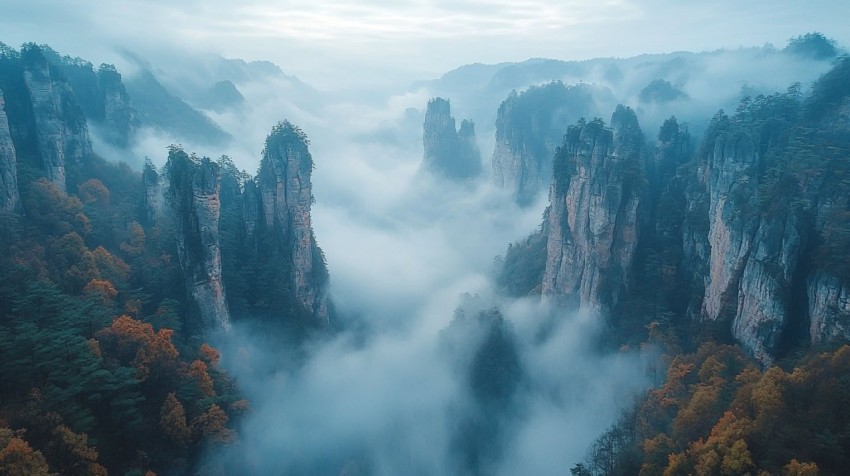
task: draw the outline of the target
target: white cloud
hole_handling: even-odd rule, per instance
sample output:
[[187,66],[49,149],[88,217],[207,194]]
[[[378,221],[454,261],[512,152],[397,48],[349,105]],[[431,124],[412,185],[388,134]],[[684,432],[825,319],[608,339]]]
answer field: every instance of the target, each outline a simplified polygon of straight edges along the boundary
[[704,4],[666,0],[553,1],[535,0],[481,0],[457,3],[444,0],[366,1],[319,0],[258,1],[237,2],[218,0],[181,2],[129,0],[110,2],[31,0],[27,2],[0,0],[2,40],[15,45],[28,40],[53,43],[58,49],[81,54],[95,51],[106,60],[108,47],[121,46],[153,53],[166,53],[176,45],[189,50],[205,50],[248,59],[271,59],[308,82],[330,89],[428,77],[465,63],[515,61],[536,57],[582,59],[597,56],[630,56],[646,52],[665,52],[673,50],[700,50],[762,44],[767,41],[781,46],[789,37],[817,29],[847,45],[850,40],[844,21],[850,14],[850,3],[834,0],[803,3],[788,0],[743,2],[726,0]]

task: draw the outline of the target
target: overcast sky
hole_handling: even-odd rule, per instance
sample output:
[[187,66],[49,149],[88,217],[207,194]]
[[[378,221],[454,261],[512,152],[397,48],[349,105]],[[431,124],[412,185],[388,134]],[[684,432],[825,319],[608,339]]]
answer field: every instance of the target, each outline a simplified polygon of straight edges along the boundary
[[792,36],[817,30],[845,45],[850,44],[850,29],[845,28],[850,6],[847,0],[724,0],[697,2],[670,0],[356,0],[116,0],[95,2],[90,0],[0,0],[0,40],[16,47],[26,41],[47,42],[62,52],[107,60],[109,48],[126,47],[150,53],[173,51],[173,45],[247,59],[271,59],[286,71],[321,87],[348,81],[433,78],[464,63],[518,61],[534,57],[581,59],[603,56],[625,57],[645,53],[685,50],[698,51],[761,45],[769,41],[780,47]]

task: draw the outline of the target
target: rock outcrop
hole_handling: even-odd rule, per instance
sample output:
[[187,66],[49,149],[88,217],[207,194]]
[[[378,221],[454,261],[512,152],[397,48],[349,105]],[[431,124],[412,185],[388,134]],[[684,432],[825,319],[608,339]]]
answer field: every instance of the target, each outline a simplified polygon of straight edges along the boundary
[[577,300],[581,307],[597,311],[610,310],[617,302],[620,292],[628,286],[630,268],[638,238],[638,225],[643,175],[643,137],[632,109],[620,106],[612,116],[611,129],[607,128],[601,120],[583,121],[569,128],[563,144],[554,158],[554,180],[550,194],[550,206],[546,215],[548,228],[547,257],[542,286],[542,294],[570,297]]
[[158,219],[162,214],[164,207],[164,191],[162,185],[163,179],[153,164],[148,158],[145,163],[142,174],[143,185],[145,193],[143,203],[145,214],[146,224],[151,225],[156,223]]
[[[543,229],[547,233],[546,264],[541,283],[542,295],[571,297],[583,307],[599,310],[616,321],[635,325],[636,315],[656,324],[670,325],[677,319],[691,318],[715,335],[730,335],[765,366],[802,345],[850,339],[850,265],[846,264],[850,246],[850,110],[849,59],[844,59],[816,83],[810,96],[803,101],[799,89],[743,101],[732,117],[720,112],[711,121],[698,150],[689,158],[688,135],[672,117],[662,125],[653,161],[644,164],[640,151],[641,137],[633,112],[622,107],[615,113],[609,130],[598,120],[568,127],[564,142],[553,158],[554,179]],[[529,242],[512,247],[507,260],[515,274],[500,280],[527,280],[536,270],[516,263],[535,263],[541,252]],[[532,283],[525,282],[522,289],[535,289]]]
[[[310,211],[313,202],[311,179],[313,161],[308,149],[308,140],[302,131],[288,122],[277,124],[267,139],[262,160],[256,181],[261,205],[260,217],[264,231],[271,237],[276,249],[266,250],[273,254],[282,253],[284,260],[289,266],[289,282],[278,284],[290,288],[297,304],[323,326],[329,324],[329,312],[326,294],[327,272],[321,252],[316,244],[312,228]],[[246,205],[246,228],[253,229],[253,205]]]
[[758,220],[741,214],[741,207],[753,199],[757,185],[757,162],[756,151],[752,140],[744,134],[733,134],[718,138],[708,165],[709,175],[709,229],[708,240],[710,247],[709,272],[705,279],[705,297],[702,311],[705,318],[715,320],[724,317],[733,317],[737,311],[737,300],[741,275],[749,257],[755,232],[758,227]]
[[133,141],[139,126],[137,115],[129,96],[118,72],[113,65],[102,64],[97,73],[98,87],[103,99],[103,116],[104,134],[107,141],[120,147],[128,147]]
[[46,177],[55,184],[60,191],[66,192],[66,165],[80,161],[84,157],[91,154],[92,150],[85,117],[75,101],[71,87],[57,68],[51,66],[38,46],[32,45],[25,45],[21,52],[24,79],[31,101],[38,151],[43,163]]
[[251,180],[246,182],[242,191],[242,197],[241,204],[247,244],[252,249],[256,247],[256,232],[260,217],[261,208],[260,193],[255,181]]
[[477,145],[475,136],[474,125],[471,121],[464,120],[461,124],[460,131],[456,130],[455,120],[451,115],[450,101],[440,98],[435,98],[429,101],[423,126],[423,137],[424,157],[422,165],[422,169],[438,176],[461,180],[473,178],[479,175],[482,169],[480,152]]
[[825,343],[838,339],[846,341],[850,339],[850,289],[845,281],[827,273],[818,271],[809,276],[807,287],[808,306],[807,311],[810,318],[809,332],[811,337],[811,341],[816,344]]
[[541,86],[534,86],[519,94],[514,90],[502,104],[497,112],[495,146],[492,158],[492,180],[498,186],[510,191],[517,203],[522,206],[531,204],[541,191],[548,189],[552,179],[552,157],[561,142],[567,125],[581,117],[589,115],[594,103],[589,85],[567,86],[560,82],[554,82]]
[[731,322],[732,335],[760,361],[769,365],[778,351],[783,337],[792,318],[792,291],[800,259],[806,248],[811,231],[804,209],[790,205],[791,195],[773,204],[768,204],[766,195],[772,187],[765,172],[771,166],[769,162],[782,154],[779,144],[785,143],[791,131],[788,126],[767,128],[754,127],[746,116],[730,118],[721,115],[715,117],[702,149],[709,152],[703,160],[707,179],[708,222],[707,243],[710,250],[704,282],[704,296],[700,317],[712,321]]
[[17,160],[15,147],[10,132],[8,118],[4,106],[4,98],[2,90],[0,90],[0,213],[10,213],[17,210],[19,202],[19,196],[17,182]]
[[323,253],[316,243],[312,228],[310,214],[313,201],[311,179],[313,161],[308,148],[309,142],[302,131],[288,122],[282,122],[274,127],[267,139],[258,175],[255,179],[238,169],[229,157],[223,156],[217,161],[188,155],[177,146],[171,146],[168,162],[160,174],[150,162],[143,170],[145,215],[149,225],[157,224],[161,233],[173,234],[180,265],[188,294],[197,306],[197,312],[187,322],[193,334],[230,327],[232,318],[262,321],[270,329],[295,338],[310,330],[330,326],[332,307],[327,296],[328,273]]
[[42,50],[46,56],[51,67],[62,71],[67,78],[75,97],[89,124],[96,127],[105,141],[119,147],[127,147],[134,141],[136,132],[139,126],[137,115],[120,75],[114,65],[102,63],[96,71],[91,62],[62,55],[43,45]]
[[198,159],[190,156],[174,146],[170,151],[168,162],[165,167],[168,184],[166,195],[173,219],[178,258],[188,293],[198,308],[199,325],[194,327],[203,331],[230,328],[230,318],[222,276],[221,250],[219,238],[220,202],[219,196],[220,176],[218,165],[207,158]]

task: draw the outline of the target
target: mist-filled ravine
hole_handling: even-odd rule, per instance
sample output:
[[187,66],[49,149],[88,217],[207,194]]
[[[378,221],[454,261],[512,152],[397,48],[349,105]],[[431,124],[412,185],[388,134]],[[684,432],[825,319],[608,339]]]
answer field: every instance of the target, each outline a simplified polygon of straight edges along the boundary
[[719,3],[719,10],[654,2],[517,2],[360,4],[273,2],[165,4],[128,1],[99,6],[41,1],[25,6],[0,3],[0,278],[0,475],[512,475],[843,474],[850,465],[850,384],[850,61],[842,2],[813,6]]

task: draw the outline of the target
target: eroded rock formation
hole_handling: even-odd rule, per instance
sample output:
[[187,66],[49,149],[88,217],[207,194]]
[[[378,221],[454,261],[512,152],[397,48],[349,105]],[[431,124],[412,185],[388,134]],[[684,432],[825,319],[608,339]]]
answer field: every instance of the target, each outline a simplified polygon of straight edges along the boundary
[[438,176],[454,179],[468,179],[478,176],[482,169],[480,152],[477,145],[475,136],[474,125],[471,121],[465,120],[461,122],[460,130],[456,130],[455,120],[451,113],[450,101],[440,98],[433,98],[428,104],[423,127],[423,136],[424,158],[422,164],[422,169]]
[[17,181],[17,160],[15,147],[10,132],[8,118],[4,108],[4,98],[2,90],[0,90],[0,213],[10,213],[15,211],[18,207],[19,201],[19,197]]
[[601,120],[585,121],[569,128],[563,144],[554,159],[554,180],[550,194],[551,204],[547,214],[548,226],[547,258],[542,287],[542,294],[577,298],[581,307],[599,311],[609,309],[616,303],[621,290],[627,286],[630,268],[638,238],[638,222],[643,174],[643,137],[633,110],[620,106],[611,118],[612,129],[607,128]]
[[207,158],[198,159],[190,156],[178,148],[172,147],[165,170],[168,181],[167,202],[172,212],[178,257],[188,292],[197,305],[202,330],[229,329],[231,324],[222,276],[221,251],[219,236],[220,208],[220,175],[219,166]]

